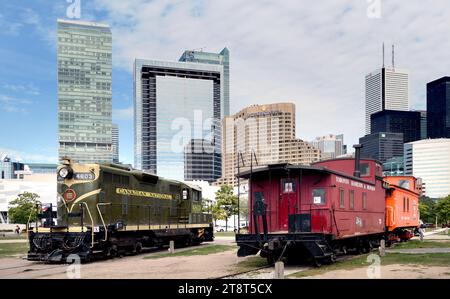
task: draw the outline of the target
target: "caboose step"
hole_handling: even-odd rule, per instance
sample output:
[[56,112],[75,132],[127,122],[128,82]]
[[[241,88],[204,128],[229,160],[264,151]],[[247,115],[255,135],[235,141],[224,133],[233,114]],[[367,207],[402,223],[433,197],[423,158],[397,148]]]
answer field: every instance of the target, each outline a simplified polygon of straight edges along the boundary
[[304,247],[308,250],[312,257],[316,259],[321,258],[330,257],[334,255],[334,253],[332,249],[328,244],[326,241],[312,241],[310,242],[303,242]]

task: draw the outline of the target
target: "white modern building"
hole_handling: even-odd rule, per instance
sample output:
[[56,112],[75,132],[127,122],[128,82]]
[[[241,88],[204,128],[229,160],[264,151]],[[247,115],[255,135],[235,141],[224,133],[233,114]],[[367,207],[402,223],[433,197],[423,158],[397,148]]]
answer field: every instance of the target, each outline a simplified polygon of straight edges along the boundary
[[113,163],[118,163],[120,162],[119,155],[119,128],[117,124],[112,124],[112,138],[113,156]]
[[365,78],[365,98],[366,102],[365,109],[365,127],[366,135],[371,134],[371,121],[370,116],[377,112],[385,110],[390,110],[409,111],[409,75],[407,71],[394,68],[387,68],[383,67],[370,73]]
[[423,183],[425,184],[425,195],[432,198],[440,198],[450,195],[450,138],[444,139],[429,139],[406,143],[404,147],[405,174],[421,178]]
[[26,192],[35,193],[40,196],[39,200],[43,203],[50,203],[54,206],[56,206],[57,192],[57,186],[56,175],[53,173],[33,173],[31,172],[23,176],[23,179],[8,179],[0,180],[0,224],[8,223],[7,210],[8,212],[9,203],[17,198],[19,194]]

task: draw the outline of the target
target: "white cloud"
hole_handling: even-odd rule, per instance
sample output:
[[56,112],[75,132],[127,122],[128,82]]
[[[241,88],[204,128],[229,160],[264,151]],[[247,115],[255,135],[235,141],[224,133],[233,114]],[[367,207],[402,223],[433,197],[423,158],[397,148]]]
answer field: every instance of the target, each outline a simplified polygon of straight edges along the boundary
[[131,107],[120,109],[114,109],[113,112],[113,121],[120,120],[132,120],[133,118],[133,106],[129,106]]
[[146,1],[142,0],[122,1],[96,0],[96,7],[108,14],[104,21],[112,26],[114,50],[113,60],[115,65],[131,72],[134,57],[177,60],[183,50],[207,46],[205,51],[219,51],[227,45],[231,53],[231,111],[236,112],[249,104],[283,101],[293,101],[297,107],[297,135],[307,140],[328,133],[344,133],[348,144],[356,143],[364,131],[364,75],[381,66],[381,45],[384,40],[387,44],[396,43],[396,66],[410,70],[411,86],[411,100],[413,108],[425,108],[425,83],[448,73],[450,40],[446,38],[450,33],[448,22],[450,15],[450,7],[446,0],[433,0],[425,6],[421,0],[399,1],[382,1],[381,19],[371,19],[367,17],[368,2],[361,0],[337,1],[333,0],[311,1],[240,1],[236,0],[206,1]]
[[38,89],[34,84],[30,83],[25,85],[19,84],[3,84],[1,87],[4,89],[15,92],[25,93],[29,95],[40,95],[39,87]]
[[0,110],[3,110],[7,112],[21,112],[26,114],[27,110],[24,106],[32,104],[32,101],[25,99],[12,97],[4,94],[0,94]]

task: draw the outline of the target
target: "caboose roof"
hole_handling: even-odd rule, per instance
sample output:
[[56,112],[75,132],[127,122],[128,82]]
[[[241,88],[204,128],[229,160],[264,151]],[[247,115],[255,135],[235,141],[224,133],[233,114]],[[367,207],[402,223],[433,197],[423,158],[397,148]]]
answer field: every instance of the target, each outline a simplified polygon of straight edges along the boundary
[[285,171],[289,170],[291,174],[295,175],[296,171],[300,172],[302,169],[302,173],[308,172],[311,173],[319,173],[331,175],[336,175],[348,178],[357,181],[374,185],[374,182],[365,179],[352,176],[342,172],[337,171],[324,167],[319,166],[299,165],[295,165],[288,163],[284,163],[280,164],[270,164],[272,165],[258,167],[253,169],[253,171],[248,170],[239,174],[241,178],[248,178],[252,175],[261,175],[265,173],[274,172]]

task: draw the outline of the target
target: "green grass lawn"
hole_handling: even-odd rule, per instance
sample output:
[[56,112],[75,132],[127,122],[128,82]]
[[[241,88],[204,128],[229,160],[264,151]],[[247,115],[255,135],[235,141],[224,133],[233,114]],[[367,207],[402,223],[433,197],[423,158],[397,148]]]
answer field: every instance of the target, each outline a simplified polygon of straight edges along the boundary
[[4,236],[1,232],[0,234],[0,240],[10,240],[25,239],[27,238],[27,234],[26,233],[18,235],[16,234],[8,234]]
[[396,249],[406,249],[425,248],[450,248],[450,241],[430,241],[424,240],[423,242],[419,240],[409,240],[408,242],[398,243],[391,247],[389,248]]
[[[394,264],[411,265],[437,266],[441,266],[445,267],[450,266],[450,253],[438,253],[416,254],[392,253],[387,253],[385,257],[381,257],[381,265],[390,265]],[[366,267],[372,264],[373,261],[367,262],[368,253],[364,255],[355,256],[345,260],[329,265],[325,265],[319,268],[314,268],[292,274],[289,276],[298,278],[317,275],[336,270],[350,270],[362,267]]]
[[154,259],[167,257],[186,256],[205,255],[217,253],[234,249],[238,248],[236,246],[222,245],[204,245],[206,246],[201,246],[186,250],[176,252],[178,251],[175,248],[175,253],[172,254],[167,252],[168,253],[159,253],[148,256],[145,256],[144,259]]
[[250,270],[256,268],[263,267],[268,265],[266,258],[263,258],[259,256],[251,256],[253,257],[249,257],[245,260],[240,262],[235,266],[241,271],[243,271]]
[[27,253],[29,248],[27,243],[5,243],[1,244],[0,242],[0,258],[11,257],[17,255],[23,255]]

